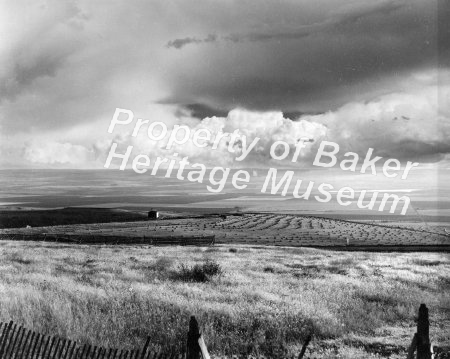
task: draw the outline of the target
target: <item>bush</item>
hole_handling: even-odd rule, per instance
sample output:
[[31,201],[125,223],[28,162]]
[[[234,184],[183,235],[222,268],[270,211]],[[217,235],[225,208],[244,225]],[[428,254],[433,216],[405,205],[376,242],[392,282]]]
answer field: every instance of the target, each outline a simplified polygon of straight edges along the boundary
[[162,256],[164,257],[159,257],[153,265],[153,269],[157,271],[158,272],[163,272],[168,270],[171,266],[173,262],[173,260],[169,258]]
[[407,260],[408,264],[409,263],[421,266],[437,266],[443,264],[445,264],[446,263],[438,260],[437,260],[417,259]]
[[34,261],[30,260],[32,259],[26,258],[20,253],[18,252],[14,252],[10,254],[8,259],[13,262],[25,265],[31,264]]
[[191,267],[184,264],[180,265],[177,272],[175,274],[175,278],[187,282],[206,282],[210,280],[215,276],[219,276],[223,274],[220,264],[216,262],[209,260],[202,264],[196,264]]
[[208,275],[212,276],[217,275],[221,275],[222,273],[221,265],[214,261],[207,260],[202,266],[203,271]]

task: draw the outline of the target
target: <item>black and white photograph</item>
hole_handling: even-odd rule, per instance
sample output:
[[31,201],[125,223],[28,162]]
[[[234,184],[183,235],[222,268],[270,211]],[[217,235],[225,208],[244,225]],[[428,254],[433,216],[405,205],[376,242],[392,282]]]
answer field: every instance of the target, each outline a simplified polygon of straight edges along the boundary
[[0,0],[0,359],[450,359],[450,0]]

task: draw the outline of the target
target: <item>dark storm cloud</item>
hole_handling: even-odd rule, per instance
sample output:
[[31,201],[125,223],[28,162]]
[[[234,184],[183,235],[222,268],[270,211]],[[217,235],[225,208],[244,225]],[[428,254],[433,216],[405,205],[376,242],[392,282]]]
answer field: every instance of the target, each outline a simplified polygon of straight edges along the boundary
[[207,117],[219,116],[220,117],[226,117],[228,113],[228,111],[215,108],[202,104],[189,104],[181,107],[185,108],[189,113],[189,115],[198,119],[203,119]]
[[[115,107],[132,109],[136,117],[163,121],[168,124],[185,123],[195,126],[201,118],[218,116],[224,125],[231,123],[246,130],[258,128],[262,136],[280,115],[265,110],[280,110],[297,126],[302,123],[315,128],[325,126],[330,139],[363,153],[371,146],[395,157],[424,155],[429,160],[439,159],[449,151],[447,144],[450,128],[438,124],[450,123],[450,110],[444,98],[449,90],[450,78],[442,75],[449,67],[449,1],[427,0],[287,0],[283,1],[233,0],[116,1],[105,4],[84,0],[46,0],[41,3],[24,0],[0,2],[0,33],[5,35],[0,43],[0,136],[0,152],[15,147],[18,151],[29,139],[40,138],[33,145],[25,146],[34,162],[53,163],[70,157],[77,165],[90,155],[93,142],[103,149],[108,141],[107,126]],[[237,113],[247,113],[247,121],[230,120],[229,110],[237,109]],[[404,115],[411,120],[391,121]],[[441,75],[435,74],[439,62]],[[290,128],[283,129],[290,135]]]
[[[436,2],[385,1],[379,2],[338,3],[336,9],[326,8],[323,15],[308,23],[271,23],[267,26],[256,26],[257,30],[223,33],[208,44],[200,38],[180,38],[169,43],[175,52],[183,53],[183,66],[175,67],[170,75],[171,93],[165,100],[175,103],[198,102],[229,109],[239,106],[256,110],[298,110],[302,111],[321,110],[325,107],[334,108],[350,100],[369,98],[390,91],[398,90],[399,79],[412,71],[433,66],[437,58],[437,23],[436,14],[437,6]],[[305,4],[291,11],[301,17],[302,12],[313,11],[314,5]],[[230,19],[229,29],[246,27]],[[274,13],[279,5],[273,4]]]
[[206,38],[202,39],[192,38],[194,37],[189,37],[181,39],[177,39],[170,41],[167,43],[167,47],[172,47],[178,49],[179,49],[188,44],[196,44],[214,42],[217,40],[217,36],[213,34],[209,34]]
[[261,42],[277,40],[294,40],[303,38],[312,34],[320,32],[333,31],[333,29],[350,25],[360,21],[364,21],[364,18],[381,14],[388,15],[392,12],[404,6],[396,2],[387,2],[374,3],[359,9],[349,9],[350,13],[339,12],[333,17],[322,22],[312,24],[288,31],[237,33],[232,33],[219,38],[215,35],[209,35],[204,40],[190,37],[172,40],[168,42],[167,46],[179,49],[187,45],[194,44],[200,44],[219,41],[244,42]]
[[[0,64],[2,68],[0,72],[0,103],[5,100],[14,101],[16,97],[26,90],[38,80],[44,78],[54,78],[59,69],[63,68],[66,61],[79,47],[75,36],[83,27],[84,15],[77,5],[72,2],[62,3],[54,3],[49,6],[37,3],[24,9],[26,20],[26,27],[19,15],[22,4],[19,0],[18,2],[5,7],[15,14],[9,14],[6,29],[2,29],[4,34],[2,50],[9,49],[0,53]],[[37,14],[39,18],[30,16],[30,13]]]
[[0,47],[0,126],[2,132],[10,134],[40,130],[67,130],[84,123],[91,123],[107,117],[116,106],[141,107],[143,102],[149,103],[157,87],[156,71],[159,50],[164,47],[159,41],[164,22],[147,21],[143,14],[150,14],[159,18],[156,3],[116,3],[103,7],[96,3],[73,0],[48,0],[42,3],[36,2],[31,5],[21,0],[6,3],[5,10],[0,6],[0,14],[5,13],[9,21],[0,23],[0,33],[6,34]]
[[13,100],[24,88],[33,83],[37,79],[43,77],[54,77],[57,71],[63,64],[65,59],[65,55],[57,56],[47,56],[42,54],[31,63],[16,63],[13,70],[9,75],[9,76],[1,81],[0,88],[0,100]]
[[438,0],[438,9],[437,7],[438,15],[438,31],[437,35],[438,39],[439,65],[441,67],[449,67],[450,65],[450,8],[450,2],[446,0]]
[[[328,129],[328,139],[341,144],[342,152],[355,151],[363,157],[370,146],[381,156],[428,162],[441,161],[450,151],[446,138],[450,129],[441,125],[449,120],[445,105],[435,107],[432,95],[434,86],[440,81],[441,93],[448,81],[442,77],[433,78],[430,74],[437,69],[438,60],[444,69],[442,57],[448,52],[447,25],[443,23],[445,16],[437,16],[437,2],[411,1],[351,2],[325,3],[305,3],[289,9],[289,15],[283,12],[283,18],[292,20],[284,22],[279,18],[260,26],[245,26],[239,17],[231,19],[228,27],[219,31],[213,27],[205,29],[205,33],[216,32],[218,37],[208,43],[201,41],[186,41],[168,50],[180,60],[170,73],[171,94],[164,100],[172,104],[201,103],[207,110],[201,115],[213,116],[215,108],[225,109],[242,108],[258,111],[279,110],[292,120],[302,118],[313,123],[323,123]],[[264,10],[276,14],[276,5]],[[195,39],[203,39],[197,28]],[[313,19],[304,18],[305,14],[313,14]],[[409,98],[403,94],[415,93]],[[418,80],[421,76],[427,80]]]

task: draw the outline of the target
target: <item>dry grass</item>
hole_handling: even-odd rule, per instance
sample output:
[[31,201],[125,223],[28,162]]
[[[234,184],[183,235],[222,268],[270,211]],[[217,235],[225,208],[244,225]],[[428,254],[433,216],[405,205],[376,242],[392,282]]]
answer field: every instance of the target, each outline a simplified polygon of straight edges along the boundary
[[[11,319],[46,334],[57,334],[96,345],[130,347],[141,346],[149,334],[154,346],[179,347],[184,341],[189,316],[194,313],[199,320],[208,346],[214,355],[235,353],[261,353],[274,358],[282,353],[297,354],[306,335],[313,332],[312,353],[321,358],[403,357],[415,330],[415,316],[420,303],[426,303],[430,309],[432,338],[437,345],[449,341],[450,285],[450,258],[443,254],[407,254],[347,253],[298,248],[250,247],[233,245],[204,248],[128,246],[77,246],[46,243],[1,241],[0,246],[0,319],[6,321]],[[208,261],[217,261],[223,273],[204,282],[186,281],[176,275],[181,268],[201,268]]]

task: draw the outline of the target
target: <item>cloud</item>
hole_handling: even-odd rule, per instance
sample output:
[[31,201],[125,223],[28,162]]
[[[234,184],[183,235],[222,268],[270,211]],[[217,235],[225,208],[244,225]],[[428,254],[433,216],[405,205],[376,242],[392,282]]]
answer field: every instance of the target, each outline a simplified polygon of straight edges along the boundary
[[375,155],[413,161],[436,162],[445,158],[446,154],[450,153],[450,145],[448,141],[450,134],[450,106],[447,101],[443,101],[450,93],[450,85],[426,86],[406,93],[395,93],[384,95],[367,102],[354,102],[346,104],[335,111],[330,111],[323,114],[301,117],[305,120],[322,124],[328,127],[327,138],[340,144],[340,155],[348,151],[355,152],[361,156],[365,154],[368,148],[374,148]]
[[219,116],[220,117],[226,117],[229,112],[220,109],[214,108],[203,104],[198,103],[194,104],[179,105],[177,109],[175,115],[178,117],[183,117],[188,116],[200,119],[207,117]]
[[[202,103],[209,106],[228,110],[238,107],[259,111],[270,110],[295,111],[323,111],[341,106],[350,101],[372,98],[387,92],[402,91],[398,84],[412,72],[435,67],[438,56],[437,31],[439,24],[436,12],[436,3],[416,1],[348,2],[344,1],[337,4],[332,2],[288,4],[281,6],[272,2],[258,8],[251,2],[238,6],[218,17],[229,21],[228,25],[204,26],[204,33],[217,33],[213,46],[186,46],[204,44],[197,25],[193,26],[194,36],[176,38],[196,40],[179,42],[176,50],[168,54],[173,60],[168,76],[171,93],[163,100],[173,103]],[[236,12],[252,13],[246,23]],[[211,15],[207,7],[198,11],[206,18]],[[445,48],[445,42],[440,42],[440,49]],[[198,17],[193,17],[191,22],[196,23]]]
[[[169,151],[165,148],[174,126],[168,126],[169,131],[162,141],[153,141],[149,139],[146,129],[141,130],[136,137],[132,136],[134,124],[118,129],[113,133],[114,139],[103,147],[106,151],[100,156],[104,162],[112,141],[117,143],[119,152],[124,153],[129,145],[133,146],[132,157],[141,154],[148,154],[154,160],[158,156],[170,159],[174,152],[181,158],[187,156],[190,162],[202,163],[209,167],[220,166],[235,168],[252,166],[261,167],[287,165],[271,159],[270,148],[274,141],[284,141],[288,143],[293,151],[297,142],[303,138],[316,139],[323,138],[327,132],[324,125],[303,120],[294,121],[283,116],[282,112],[255,112],[242,109],[234,109],[224,117],[206,117],[200,121],[188,116],[179,119],[176,124],[187,125],[190,129],[190,140],[181,145],[174,145]],[[257,144],[243,162],[235,161],[242,152],[242,137],[236,141],[233,148],[234,153],[229,151],[229,138],[220,141],[217,149],[211,149],[215,136],[220,132],[231,133],[238,129],[239,136],[246,136],[248,146],[254,139],[259,138]],[[200,129],[208,129],[212,136],[207,147],[201,148],[195,146],[192,140],[195,132]],[[312,148],[308,148],[300,155],[300,161],[305,164],[307,159],[312,155]]]
[[[199,0],[193,5],[187,2],[143,1],[113,2],[105,6],[90,1],[52,0],[30,4],[23,0],[2,3],[0,10],[0,32],[6,35],[0,45],[0,122],[3,162],[11,158],[24,164],[86,166],[75,157],[84,158],[90,166],[100,166],[112,140],[105,131],[115,107],[132,109],[137,117],[163,121],[170,126],[176,123],[198,126],[222,126],[230,130],[234,126],[251,136],[260,136],[265,145],[279,137],[293,141],[301,131],[311,131],[316,141],[310,146],[316,146],[321,137],[339,142],[343,151],[355,150],[363,155],[369,145],[385,156],[435,161],[447,156],[448,149],[443,137],[448,136],[450,109],[434,92],[446,92],[450,82],[445,54],[449,54],[448,27],[446,23],[447,5],[434,1],[404,0],[368,1],[288,1],[284,2],[251,0],[243,2],[233,0],[215,3]],[[219,151],[204,154],[186,147],[185,152],[211,163],[231,163],[233,157]],[[161,154],[159,147],[140,138],[135,140],[136,150],[151,150]],[[264,164],[269,158],[265,149],[250,155],[249,163]],[[130,140],[125,130],[117,140],[125,146]],[[438,63],[441,75],[435,74]],[[33,139],[42,138],[42,144]]]
[[[27,90],[38,79],[48,77],[54,77],[59,69],[63,66],[68,57],[77,49],[78,45],[76,39],[82,29],[84,18],[79,8],[73,2],[50,2],[49,7],[35,5],[22,8],[23,3],[19,1],[2,5],[7,9],[3,9],[8,16],[8,21],[2,22],[2,32],[9,35],[5,40],[0,58],[1,69],[0,74],[0,102],[7,100],[14,100],[16,96]],[[26,26],[23,26],[22,16],[27,17]]]
[[51,0],[43,4],[34,3],[31,7],[26,1],[7,2],[0,11],[0,32],[5,35],[0,48],[0,124],[4,133],[14,134],[19,132],[50,131],[56,127],[63,131],[78,125],[102,120],[117,106],[145,109],[164,93],[158,78],[158,53],[166,50],[158,42],[163,30],[163,24],[143,18],[136,19],[137,14],[149,13],[158,18],[158,10],[153,8],[156,4],[141,4],[115,3],[106,7],[90,2],[61,1]]
[[380,14],[384,16],[388,15],[394,11],[400,9],[403,5],[396,1],[384,1],[379,3],[368,3],[354,4],[342,8],[335,12],[328,18],[322,21],[307,25],[301,25],[294,29],[284,30],[272,29],[272,31],[266,31],[243,33],[233,33],[219,37],[216,35],[209,35],[204,39],[198,39],[194,37],[188,37],[169,41],[166,47],[172,47],[176,49],[180,49],[186,45],[207,43],[221,41],[230,41],[235,43],[242,42],[261,42],[277,40],[293,40],[300,39],[313,34],[323,32],[331,32],[338,28],[343,28],[351,25],[357,22],[365,21],[367,18],[376,16]]
[[24,149],[24,153],[23,158],[33,164],[58,165],[63,165],[66,167],[79,166],[83,167],[90,163],[94,160],[94,153],[93,149],[89,149],[81,145],[76,145],[69,143],[49,142],[43,143],[37,142],[33,142],[26,145]]
[[[135,137],[131,136],[135,124],[115,128],[113,135],[107,135],[81,143],[81,137],[77,139],[74,134],[66,142],[56,141],[55,136],[38,141],[28,141],[22,150],[24,159],[31,164],[89,168],[102,168],[113,141],[119,145],[119,151],[125,152],[128,145],[134,146],[132,155],[147,154],[153,159],[159,156],[170,158],[175,151],[181,157],[188,156],[191,163],[198,162],[208,166],[241,167],[294,167],[306,168],[311,167],[321,141],[325,140],[337,143],[340,148],[338,156],[341,160],[347,152],[357,153],[362,161],[369,148],[374,148],[374,155],[406,161],[417,161],[423,163],[434,163],[446,159],[450,154],[450,146],[448,142],[450,135],[450,105],[445,100],[450,94],[450,85],[438,87],[431,85],[411,89],[409,93],[393,93],[377,97],[369,101],[348,103],[335,110],[319,114],[301,114],[293,119],[279,111],[251,111],[243,109],[234,109],[225,116],[210,116],[199,120],[193,115],[198,113],[188,107],[183,111],[175,108],[171,109],[178,116],[154,117],[150,121],[164,120],[170,130],[163,141],[153,141],[148,138],[145,128]],[[260,140],[244,161],[239,162],[234,159],[241,153],[242,142],[237,141],[234,147],[235,153],[229,152],[228,142],[224,141],[217,149],[199,148],[192,144],[192,134],[198,129],[208,129],[213,135],[221,131],[231,133],[238,128],[240,135],[245,135],[248,143],[258,137]],[[187,125],[191,130],[191,140],[185,144],[176,146],[166,151],[165,146],[174,124]],[[290,154],[285,161],[273,160],[270,154],[270,148],[273,143],[281,140],[290,144]],[[302,151],[296,163],[291,162],[295,147],[299,140],[306,137],[311,140]],[[426,82],[433,78],[432,74],[420,74],[419,78]],[[89,132],[85,128],[82,133]]]
[[206,38],[202,39],[200,39],[189,37],[181,39],[178,39],[172,40],[167,43],[167,47],[172,47],[178,49],[179,49],[188,44],[192,44],[209,43],[217,41],[217,36],[213,34],[209,34]]
[[[339,158],[343,159],[346,152],[356,152],[362,161],[370,147],[374,149],[374,154],[386,158],[394,158],[404,161],[416,161],[426,163],[438,162],[450,154],[450,145],[448,141],[450,134],[450,105],[445,100],[450,94],[450,85],[433,85],[436,74],[416,75],[424,81],[423,85],[406,92],[398,92],[380,96],[364,102],[350,102],[335,110],[319,114],[301,115],[296,118],[291,118],[278,111],[261,112],[238,109],[230,111],[226,117],[209,116],[198,122],[190,120],[188,112],[177,123],[186,124],[194,131],[200,128],[206,128],[215,134],[219,131],[232,132],[237,129],[251,141],[256,137],[260,138],[258,145],[247,158],[244,163],[237,163],[234,159],[235,155],[228,152],[225,145],[214,151],[200,149],[189,144],[180,146],[172,150],[184,156],[213,165],[266,167],[271,166],[311,166],[321,140],[333,141],[340,146]],[[297,165],[290,162],[291,157],[282,162],[272,160],[269,151],[271,146],[275,141],[282,140],[290,144],[292,155],[296,143],[302,136],[313,140],[302,153]],[[149,141],[145,133],[135,141],[137,151],[167,156],[168,151],[161,149],[166,144]],[[444,78],[450,74],[441,73],[439,77]]]
[[[186,3],[168,4],[164,1],[113,3],[105,7],[92,2],[50,1],[47,6],[27,6],[23,1],[11,2],[4,8],[0,31],[7,37],[0,47],[0,118],[4,131],[13,132],[40,129],[67,128],[82,122],[100,121],[113,107],[130,107],[145,113],[148,104],[160,101],[176,105],[199,104],[227,112],[238,107],[257,111],[320,112],[336,108],[352,100],[364,100],[381,94],[400,90],[397,85],[406,74],[415,69],[433,66],[437,56],[437,22],[435,2],[407,1],[403,0],[375,2],[369,1],[312,2],[308,1],[266,2],[262,6],[259,1],[211,3],[201,0],[194,5]],[[214,44],[214,46],[186,46],[189,44]]]

